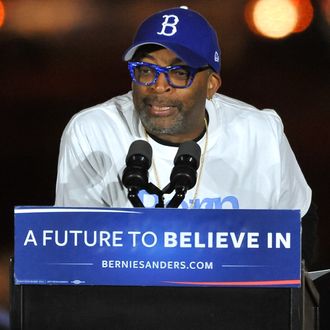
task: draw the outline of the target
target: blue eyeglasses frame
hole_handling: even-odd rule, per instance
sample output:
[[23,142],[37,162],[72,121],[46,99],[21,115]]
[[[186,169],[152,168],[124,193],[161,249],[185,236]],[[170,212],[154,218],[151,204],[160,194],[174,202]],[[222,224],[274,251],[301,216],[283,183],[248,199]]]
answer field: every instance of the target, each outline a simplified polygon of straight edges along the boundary
[[[161,72],[165,75],[167,83],[174,88],[180,88],[182,89],[190,87],[194,79],[195,75],[199,72],[209,68],[208,66],[200,68],[193,68],[189,66],[184,65],[180,65],[163,67],[150,63],[146,62],[142,62],[136,61],[138,62],[128,61],[128,67],[132,80],[136,83],[143,86],[151,86],[155,84]],[[134,72],[135,68],[142,65],[154,69],[156,73],[154,78],[151,82],[147,83],[143,83],[136,80]],[[189,74],[188,83],[184,86],[179,86],[172,83],[169,76],[169,71],[181,68],[187,70]]]

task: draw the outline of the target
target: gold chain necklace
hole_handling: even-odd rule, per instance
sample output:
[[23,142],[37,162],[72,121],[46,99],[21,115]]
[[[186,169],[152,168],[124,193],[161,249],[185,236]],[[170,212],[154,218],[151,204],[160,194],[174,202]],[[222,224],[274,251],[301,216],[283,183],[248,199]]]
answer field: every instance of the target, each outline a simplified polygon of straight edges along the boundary
[[[206,150],[207,152],[208,140],[208,125],[207,120],[208,119],[204,118],[205,130],[205,141],[204,146],[201,157],[199,170],[198,171],[196,186],[194,195],[189,206],[190,209],[194,208],[194,207],[197,197],[199,190],[201,178],[202,173],[204,164],[205,156]],[[154,174],[156,179],[156,183],[158,188],[161,189],[159,175],[158,177],[158,173],[154,159],[152,161],[152,166]],[[144,130],[146,141],[149,142],[149,138],[147,133],[145,129]]]

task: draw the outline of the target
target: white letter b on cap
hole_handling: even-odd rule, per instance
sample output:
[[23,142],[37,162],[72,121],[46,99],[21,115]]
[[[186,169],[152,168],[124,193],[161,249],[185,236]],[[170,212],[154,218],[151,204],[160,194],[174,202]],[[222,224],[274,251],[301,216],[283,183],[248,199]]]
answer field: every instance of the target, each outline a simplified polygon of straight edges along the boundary
[[164,15],[163,18],[165,18],[165,19],[162,24],[162,30],[159,32],[156,33],[160,35],[170,36],[174,35],[177,31],[177,30],[176,26],[179,21],[179,18],[175,15]]

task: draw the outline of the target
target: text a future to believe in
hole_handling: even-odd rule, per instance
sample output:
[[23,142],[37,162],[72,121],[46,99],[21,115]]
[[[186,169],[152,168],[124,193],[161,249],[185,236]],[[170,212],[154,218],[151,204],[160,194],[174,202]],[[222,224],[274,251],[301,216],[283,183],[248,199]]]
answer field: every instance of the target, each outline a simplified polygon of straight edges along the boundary
[[280,248],[291,249],[291,232],[268,232],[264,233],[254,232],[226,232],[200,232],[184,231],[178,232],[170,231],[166,231],[159,233],[152,231],[125,231],[87,230],[47,230],[35,231],[30,228],[23,237],[23,246],[40,246],[44,247],[48,246],[65,247],[112,247],[116,248],[127,247],[137,247],[152,248],[158,246],[166,248],[190,248],[207,249],[246,248],[250,249],[267,248]]

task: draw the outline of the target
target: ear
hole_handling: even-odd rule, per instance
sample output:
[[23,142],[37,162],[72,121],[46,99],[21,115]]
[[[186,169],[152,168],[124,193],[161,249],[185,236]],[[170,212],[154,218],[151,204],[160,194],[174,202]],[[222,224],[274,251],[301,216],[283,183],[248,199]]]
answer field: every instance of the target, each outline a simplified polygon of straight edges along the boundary
[[220,87],[222,82],[220,75],[213,71],[212,71],[209,76],[208,78],[207,89],[207,98],[210,100]]

